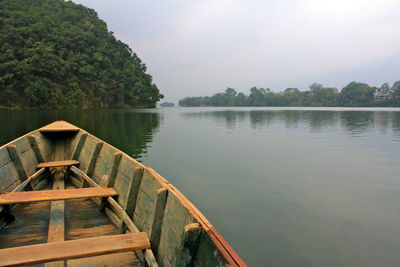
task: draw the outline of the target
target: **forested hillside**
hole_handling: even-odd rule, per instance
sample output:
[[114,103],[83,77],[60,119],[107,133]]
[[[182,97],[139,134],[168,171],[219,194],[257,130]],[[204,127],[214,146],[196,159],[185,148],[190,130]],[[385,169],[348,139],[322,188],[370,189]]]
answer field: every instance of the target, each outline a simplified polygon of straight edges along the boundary
[[125,44],[115,38],[112,32],[108,31],[106,23],[99,18],[94,10],[68,1],[58,0],[0,0],[0,106],[7,107],[63,108],[72,107],[86,108],[105,107],[152,107],[163,97],[154,83],[151,76],[146,73],[146,66],[134,52]]

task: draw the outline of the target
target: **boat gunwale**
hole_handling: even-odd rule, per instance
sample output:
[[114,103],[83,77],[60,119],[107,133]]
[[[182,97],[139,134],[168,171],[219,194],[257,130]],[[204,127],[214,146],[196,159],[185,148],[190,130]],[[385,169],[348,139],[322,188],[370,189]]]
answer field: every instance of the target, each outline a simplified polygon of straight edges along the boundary
[[[247,265],[228,243],[199,209],[179,190],[165,178],[153,169],[142,164],[124,152],[105,141],[93,135],[80,127],[72,125],[80,129],[76,132],[69,132],[73,135],[76,135],[80,133],[85,133],[98,140],[104,142],[104,143],[122,154],[126,159],[148,171],[153,177],[157,179],[159,183],[165,187],[166,189],[177,197],[181,203],[187,210],[199,223],[211,240],[215,246],[228,263],[233,266],[247,266]],[[1,146],[0,149],[3,149],[15,142],[27,137],[32,134],[39,133],[45,136],[48,134],[44,133],[40,133],[40,129],[46,126],[36,129],[17,138]],[[54,132],[52,132],[53,136]]]

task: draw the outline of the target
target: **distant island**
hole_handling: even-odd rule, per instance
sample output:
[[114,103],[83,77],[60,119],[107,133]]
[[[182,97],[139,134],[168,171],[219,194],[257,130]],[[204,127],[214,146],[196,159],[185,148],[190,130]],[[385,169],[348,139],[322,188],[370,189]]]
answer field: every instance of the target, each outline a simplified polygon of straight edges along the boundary
[[152,76],[146,73],[146,66],[128,45],[116,39],[112,32],[108,31],[106,23],[100,19],[94,10],[69,1],[59,0],[38,0],[34,1],[18,0],[5,0],[0,2],[0,108],[70,108],[147,107],[154,107],[163,96],[152,80]]
[[174,103],[170,102],[164,102],[159,105],[162,107],[173,107],[176,105]]
[[217,93],[212,96],[196,97],[187,97],[179,101],[179,106],[186,107],[213,106],[312,106],[316,107],[327,106],[335,107],[335,106],[358,107],[400,107],[400,81],[396,81],[391,87],[388,83],[384,83],[381,87],[372,87],[365,83],[352,82],[347,85],[339,92],[337,88],[325,87],[318,83],[313,83],[307,91],[301,91],[296,88],[288,88],[282,92],[272,92],[270,89],[253,87],[250,90],[250,94],[238,93],[234,88],[228,88],[222,93]]

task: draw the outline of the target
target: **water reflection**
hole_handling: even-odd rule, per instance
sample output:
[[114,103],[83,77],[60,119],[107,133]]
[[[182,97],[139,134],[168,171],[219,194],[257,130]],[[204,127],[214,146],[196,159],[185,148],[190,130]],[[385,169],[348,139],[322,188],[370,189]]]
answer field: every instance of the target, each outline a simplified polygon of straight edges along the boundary
[[392,126],[393,131],[395,136],[397,137],[396,140],[399,141],[400,141],[400,112],[393,114],[393,119],[391,120]]
[[357,136],[361,135],[369,129],[374,126],[374,118],[375,112],[370,112],[355,111],[351,112],[343,112],[341,115],[340,122],[342,126],[349,134],[353,136]]
[[351,136],[360,136],[374,128],[380,129],[381,133],[386,133],[388,129],[392,129],[393,133],[396,137],[400,137],[400,112],[390,111],[323,111],[301,110],[264,110],[236,111],[230,110],[228,111],[185,112],[181,114],[184,118],[191,119],[210,119],[214,121],[219,125],[223,124],[228,129],[233,129],[242,123],[248,121],[253,129],[261,129],[270,127],[272,123],[278,121],[283,122],[286,128],[292,128],[307,127],[313,132],[328,131],[339,128],[344,132]]
[[85,111],[72,110],[68,111],[0,111],[0,121],[3,127],[0,132],[0,144],[4,144],[28,132],[43,126],[56,120],[65,120],[82,128],[94,135],[115,146],[130,155],[140,160],[147,152],[147,148],[159,126],[162,119],[162,114],[153,112],[140,111],[114,110],[91,110]]

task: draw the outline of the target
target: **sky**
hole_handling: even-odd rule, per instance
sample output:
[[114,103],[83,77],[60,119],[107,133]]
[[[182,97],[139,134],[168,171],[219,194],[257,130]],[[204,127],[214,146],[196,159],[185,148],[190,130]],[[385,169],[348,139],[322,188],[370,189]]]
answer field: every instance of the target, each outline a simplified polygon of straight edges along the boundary
[[165,97],[163,101],[176,102],[186,96],[203,96],[221,92],[230,87],[247,94],[252,86],[268,88],[274,91],[281,91],[289,87],[295,87],[305,91],[312,82],[319,82],[326,86],[341,88],[351,81],[366,82],[374,86],[379,86],[385,82],[392,83],[400,79],[400,0],[394,0],[189,0],[95,0],[75,0],[73,1],[95,9],[117,38],[126,43],[136,52],[146,65],[155,82]]

